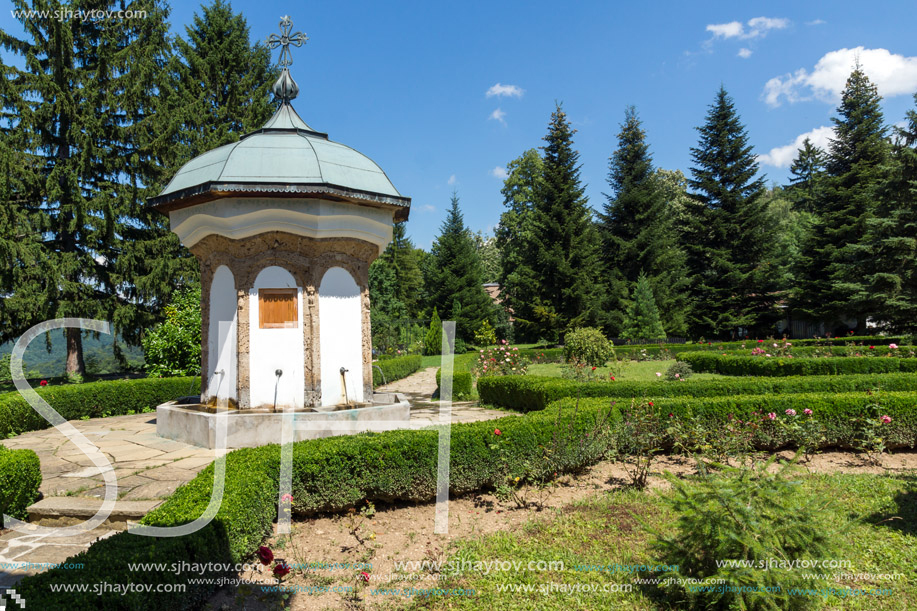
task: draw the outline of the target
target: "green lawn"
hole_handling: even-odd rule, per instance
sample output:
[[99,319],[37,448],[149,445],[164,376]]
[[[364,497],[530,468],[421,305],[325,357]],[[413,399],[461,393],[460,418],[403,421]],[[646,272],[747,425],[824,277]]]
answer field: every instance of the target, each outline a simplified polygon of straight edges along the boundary
[[[476,596],[438,596],[414,603],[419,608],[534,610],[601,609],[679,609],[678,601],[660,599],[649,587],[633,585],[633,592],[559,593],[556,588],[581,584],[633,584],[634,575],[622,572],[576,570],[577,565],[636,565],[657,563],[648,549],[650,536],[640,522],[663,531],[675,515],[660,499],[660,493],[626,490],[600,494],[593,498],[530,520],[526,527],[456,543],[449,550],[454,561],[521,561],[524,567],[530,561],[563,561],[563,570],[539,571],[495,571],[488,574],[469,572],[441,580],[436,587],[474,589]],[[892,588],[892,594],[881,596],[826,597],[825,602],[829,609],[917,609],[917,479],[913,476],[844,475],[806,475],[802,479],[807,495],[836,503],[829,511],[832,529],[849,518],[855,521],[842,536],[842,548],[837,559],[851,561],[850,569],[825,569],[821,572],[903,574],[903,579],[832,580],[835,588]],[[506,590],[507,586],[533,586],[532,592]],[[556,589],[552,594],[539,591],[541,587]]]
[[[641,381],[665,380],[665,373],[676,360],[667,360],[665,361],[623,361],[621,371],[615,374],[616,380]],[[530,365],[527,371],[527,375],[562,377],[564,365],[557,363],[547,363]],[[600,367],[595,372],[600,380],[607,380],[613,368],[607,367]],[[691,375],[695,379],[709,379],[727,377],[717,374],[700,373]],[[663,376],[655,376],[658,371]]]

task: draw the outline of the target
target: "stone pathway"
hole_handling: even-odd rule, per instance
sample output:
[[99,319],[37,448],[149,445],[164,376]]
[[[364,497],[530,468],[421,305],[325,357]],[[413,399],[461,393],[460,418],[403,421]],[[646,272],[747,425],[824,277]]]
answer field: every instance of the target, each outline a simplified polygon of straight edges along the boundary
[[[192,479],[216,457],[215,451],[159,437],[156,433],[155,414],[150,413],[70,422],[100,449],[110,461],[118,483],[119,499],[112,515],[106,523],[77,537],[67,538],[0,530],[0,589],[14,584],[25,575],[39,572],[38,564],[57,564],[87,548],[94,542],[126,528],[128,521],[136,521],[160,504],[182,484]],[[12,449],[30,448],[39,456],[43,481],[40,490],[44,498],[30,508],[30,520],[46,526],[75,524],[94,515],[104,494],[104,479],[101,471],[71,442],[54,428],[26,433],[0,443]],[[381,392],[402,392],[412,403],[411,420],[421,425],[438,424],[439,404],[431,399],[436,388],[435,375],[437,368],[432,367],[377,389]],[[452,422],[472,422],[504,417],[507,412],[479,408],[475,402],[453,402]]]

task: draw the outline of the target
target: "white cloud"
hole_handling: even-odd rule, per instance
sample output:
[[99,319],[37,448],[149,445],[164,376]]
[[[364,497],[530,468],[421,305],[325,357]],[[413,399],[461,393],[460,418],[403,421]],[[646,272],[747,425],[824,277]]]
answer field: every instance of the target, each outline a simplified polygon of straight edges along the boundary
[[492,176],[501,180],[507,178],[508,174],[505,168],[500,166],[496,166],[489,172]]
[[499,108],[497,108],[490,114],[489,119],[498,121],[504,125],[506,125],[505,117],[506,113]]
[[878,88],[880,95],[888,97],[913,93],[917,87],[917,58],[894,54],[885,49],[866,49],[862,46],[851,49],[844,48],[827,53],[818,61],[812,71],[802,68],[781,77],[774,77],[766,83],[762,96],[768,105],[779,106],[784,98],[790,103],[815,99],[836,104],[857,59],[866,75]]
[[504,85],[500,83],[497,83],[489,88],[486,93],[486,97],[514,97],[521,98],[525,91],[516,85]]
[[757,158],[760,163],[782,168],[786,168],[790,166],[795,158],[798,150],[802,147],[805,139],[809,138],[812,144],[826,151],[831,139],[834,137],[834,131],[832,127],[822,126],[805,133],[798,135],[792,143],[787,145],[771,149],[769,153],[763,155],[759,155]]
[[[771,30],[786,28],[790,23],[788,19],[783,18],[756,17],[751,19],[744,25],[740,22],[736,21],[720,24],[711,24],[706,26],[706,31],[711,32],[714,38],[721,38],[728,39],[732,38],[745,39],[751,39],[763,37]],[[749,26],[747,31],[745,25]]]
[[805,23],[807,24],[804,24],[808,26],[813,26],[822,25],[826,23],[827,22],[821,19],[816,19]]
[[750,49],[746,48],[742,48],[738,51],[737,55],[742,58],[747,58],[751,56],[752,55],[752,51]]
[[455,174],[452,174],[447,181],[448,186],[449,185],[454,185],[457,183],[457,179]]
[[429,204],[425,204],[425,205],[420,206],[420,210],[424,212],[432,212],[436,210],[435,206]]

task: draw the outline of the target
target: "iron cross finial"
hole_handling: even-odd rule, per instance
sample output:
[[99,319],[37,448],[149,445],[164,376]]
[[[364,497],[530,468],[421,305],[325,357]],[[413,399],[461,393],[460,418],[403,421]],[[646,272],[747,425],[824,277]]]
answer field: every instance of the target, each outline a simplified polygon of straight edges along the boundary
[[283,16],[280,21],[281,35],[272,34],[267,39],[268,48],[272,50],[281,47],[281,52],[279,61],[279,65],[283,68],[288,68],[292,63],[292,57],[290,53],[289,46],[299,47],[308,41],[308,37],[301,32],[290,34],[292,27],[292,19],[288,16]]

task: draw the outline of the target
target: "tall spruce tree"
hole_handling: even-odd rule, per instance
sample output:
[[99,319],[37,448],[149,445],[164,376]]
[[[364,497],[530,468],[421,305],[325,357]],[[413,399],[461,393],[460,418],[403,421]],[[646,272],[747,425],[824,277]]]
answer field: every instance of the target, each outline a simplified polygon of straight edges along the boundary
[[405,221],[394,224],[393,231],[393,237],[382,256],[394,271],[396,295],[398,299],[405,307],[404,315],[409,317],[416,318],[420,316],[422,308],[422,301],[423,279],[420,263],[419,251],[407,235]]
[[[917,110],[912,109],[907,112],[904,126],[897,128],[888,178],[880,189],[876,214],[868,223],[865,242],[873,246],[873,264],[866,277],[867,289],[876,301],[875,317],[891,331],[898,333],[917,333]],[[913,98],[917,104],[917,93]]]
[[270,50],[261,42],[252,43],[247,19],[240,13],[234,13],[229,2],[214,0],[211,4],[201,6],[202,14],[194,13],[193,24],[185,27],[185,38],[178,37],[175,42],[178,52],[171,66],[176,81],[173,96],[177,101],[175,119],[182,127],[178,134],[174,163],[180,164],[219,146],[237,141],[241,135],[260,128],[270,117],[274,109],[270,89],[278,74],[271,64]]
[[534,309],[537,297],[538,284],[537,267],[532,246],[534,239],[533,219],[536,195],[540,191],[543,180],[543,163],[537,149],[530,149],[507,165],[508,173],[502,189],[506,210],[502,213],[495,234],[497,246],[501,254],[499,280],[503,305],[511,310],[516,320],[514,331],[517,339],[538,340],[539,330],[535,322]]
[[601,267],[599,238],[580,178],[579,154],[573,147],[573,130],[561,106],[557,104],[551,118],[543,149],[543,180],[537,184],[532,215],[531,248],[538,282],[534,310],[535,322],[541,327],[548,339],[558,340],[565,331],[580,326],[594,326],[600,318],[601,297],[600,278]]
[[428,307],[438,310],[443,320],[454,320],[456,324],[456,337],[467,342],[473,341],[474,335],[485,319],[493,325],[495,313],[493,302],[482,287],[483,270],[469,230],[465,226],[457,194],[453,193],[449,211],[432,248],[424,269],[424,283],[428,298]]
[[774,246],[768,232],[764,179],[757,176],[759,169],[745,128],[728,93],[721,87],[708,111],[705,124],[698,128],[700,135],[698,146],[690,150],[693,162],[689,183],[693,203],[686,208],[686,233],[685,249],[688,257],[693,305],[689,324],[694,334],[710,337],[729,337],[744,329],[751,333],[765,333],[776,317],[770,259]]
[[867,317],[878,309],[877,296],[871,292],[867,278],[873,263],[873,245],[865,240],[866,229],[875,213],[879,187],[884,183],[889,153],[889,146],[878,92],[858,64],[848,79],[834,119],[835,137],[830,143],[826,165],[827,176],[817,209],[817,218],[809,239],[804,246],[800,265],[799,284],[795,292],[794,310],[813,321],[821,321],[834,327],[846,320],[856,320],[856,332],[865,334]]
[[686,333],[685,320],[687,306],[685,258],[674,230],[672,208],[656,176],[643,128],[635,107],[626,108],[624,122],[618,135],[618,146],[610,160],[608,181],[611,191],[597,225],[602,242],[607,292],[608,331],[612,334],[619,334],[624,326],[623,316],[628,307],[628,289],[645,273],[666,328],[674,334]]
[[[168,86],[165,67],[170,54],[166,6],[159,0],[137,0],[130,9],[147,12],[144,19],[30,19],[25,16],[30,9],[69,9],[59,2],[29,4],[16,0],[25,40],[0,31],[0,45],[26,59],[24,69],[2,65],[5,76],[0,95],[7,146],[28,158],[20,182],[29,198],[19,210],[31,229],[41,236],[39,263],[42,276],[8,287],[25,301],[43,302],[45,306],[17,319],[17,327],[4,327],[5,340],[47,317],[98,318],[113,321],[116,331],[135,344],[184,274],[194,275],[174,236],[166,237],[163,222],[144,207],[145,198],[155,193],[163,159],[168,158],[168,111],[164,107]],[[67,372],[81,374],[85,371],[80,330],[67,329]],[[119,10],[118,2],[105,2],[93,8]]]

